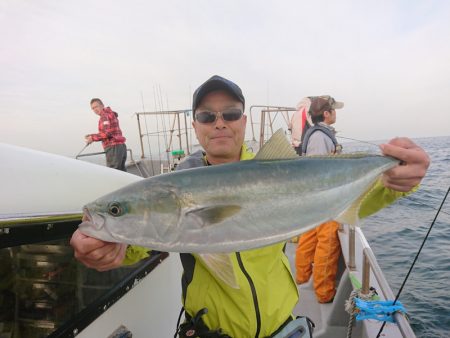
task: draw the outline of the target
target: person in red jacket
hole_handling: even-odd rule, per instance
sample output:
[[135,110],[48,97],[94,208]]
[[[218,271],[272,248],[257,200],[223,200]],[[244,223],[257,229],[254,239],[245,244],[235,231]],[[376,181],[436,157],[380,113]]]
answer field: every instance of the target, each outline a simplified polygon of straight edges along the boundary
[[97,134],[89,134],[84,137],[87,144],[94,142],[101,141],[106,155],[106,163],[108,167],[124,171],[126,171],[125,163],[127,156],[127,151],[125,143],[126,139],[123,135],[119,125],[118,116],[116,112],[112,111],[110,107],[105,108],[102,101],[98,98],[94,98],[90,101],[90,105],[95,114],[99,115],[98,132]]

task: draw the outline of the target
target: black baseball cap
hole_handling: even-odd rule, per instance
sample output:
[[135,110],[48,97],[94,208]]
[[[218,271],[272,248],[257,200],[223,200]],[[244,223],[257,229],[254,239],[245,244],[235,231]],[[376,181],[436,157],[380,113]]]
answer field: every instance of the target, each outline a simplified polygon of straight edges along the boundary
[[193,95],[193,99],[192,110],[195,115],[195,111],[202,100],[206,95],[213,91],[219,90],[223,90],[229,93],[245,106],[245,99],[239,86],[233,82],[222,77],[217,75],[214,75],[205,82],[199,87],[196,90]]

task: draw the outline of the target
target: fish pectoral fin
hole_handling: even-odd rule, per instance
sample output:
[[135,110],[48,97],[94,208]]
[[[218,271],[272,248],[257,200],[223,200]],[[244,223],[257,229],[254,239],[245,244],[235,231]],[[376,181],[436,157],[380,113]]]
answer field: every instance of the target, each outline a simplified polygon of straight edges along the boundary
[[221,253],[211,254],[203,253],[198,255],[212,273],[222,281],[229,286],[235,289],[239,289],[236,275],[233,266],[230,254],[225,253]]
[[238,205],[217,205],[215,206],[203,207],[190,210],[186,213],[187,216],[194,215],[200,219],[203,226],[207,226],[219,223],[232,216],[239,212],[242,208]]
[[370,185],[368,189],[367,189],[345,210],[335,219],[337,222],[352,225],[358,225],[360,220],[359,215],[360,210],[362,203],[367,196],[372,191],[376,184],[376,180],[372,185]]
[[284,133],[283,129],[279,128],[271,137],[261,148],[254,158],[254,160],[282,159],[295,159],[300,157],[288,141]]

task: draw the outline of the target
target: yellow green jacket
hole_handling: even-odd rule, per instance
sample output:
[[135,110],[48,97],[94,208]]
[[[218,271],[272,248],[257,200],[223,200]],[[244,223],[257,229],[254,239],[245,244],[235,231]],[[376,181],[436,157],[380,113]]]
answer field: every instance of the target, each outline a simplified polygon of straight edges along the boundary
[[[296,284],[292,276],[288,259],[284,253],[285,243],[279,243],[266,247],[230,254],[238,281],[239,288],[235,289],[229,286],[210,272],[203,262],[194,254],[180,254],[184,271],[182,278],[182,301],[186,312],[192,317],[203,308],[208,308],[208,313],[202,316],[204,322],[211,330],[221,328],[223,332],[232,337],[244,338],[269,336],[275,331],[292,315],[292,311],[298,301],[298,292]],[[396,200],[405,194],[384,187],[380,181],[375,186],[364,200],[360,212],[360,217],[365,217],[377,211]],[[148,249],[134,246],[129,246],[124,264],[132,264],[147,256]],[[206,162],[202,155],[192,154],[192,164],[188,167],[206,165]],[[250,160],[255,156],[244,145],[241,152],[241,160]]]

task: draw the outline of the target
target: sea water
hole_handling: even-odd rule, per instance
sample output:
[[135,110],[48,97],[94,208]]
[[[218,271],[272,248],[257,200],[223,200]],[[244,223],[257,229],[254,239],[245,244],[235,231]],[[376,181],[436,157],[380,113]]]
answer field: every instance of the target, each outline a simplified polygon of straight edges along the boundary
[[[423,180],[418,191],[369,217],[364,221],[362,228],[393,291],[396,295],[409,270],[450,184],[450,137],[436,137],[432,138],[414,139],[414,142],[426,150],[432,160],[427,175]],[[409,316],[411,325],[418,338],[450,337],[450,195],[444,204],[437,219],[399,298],[405,306]]]

